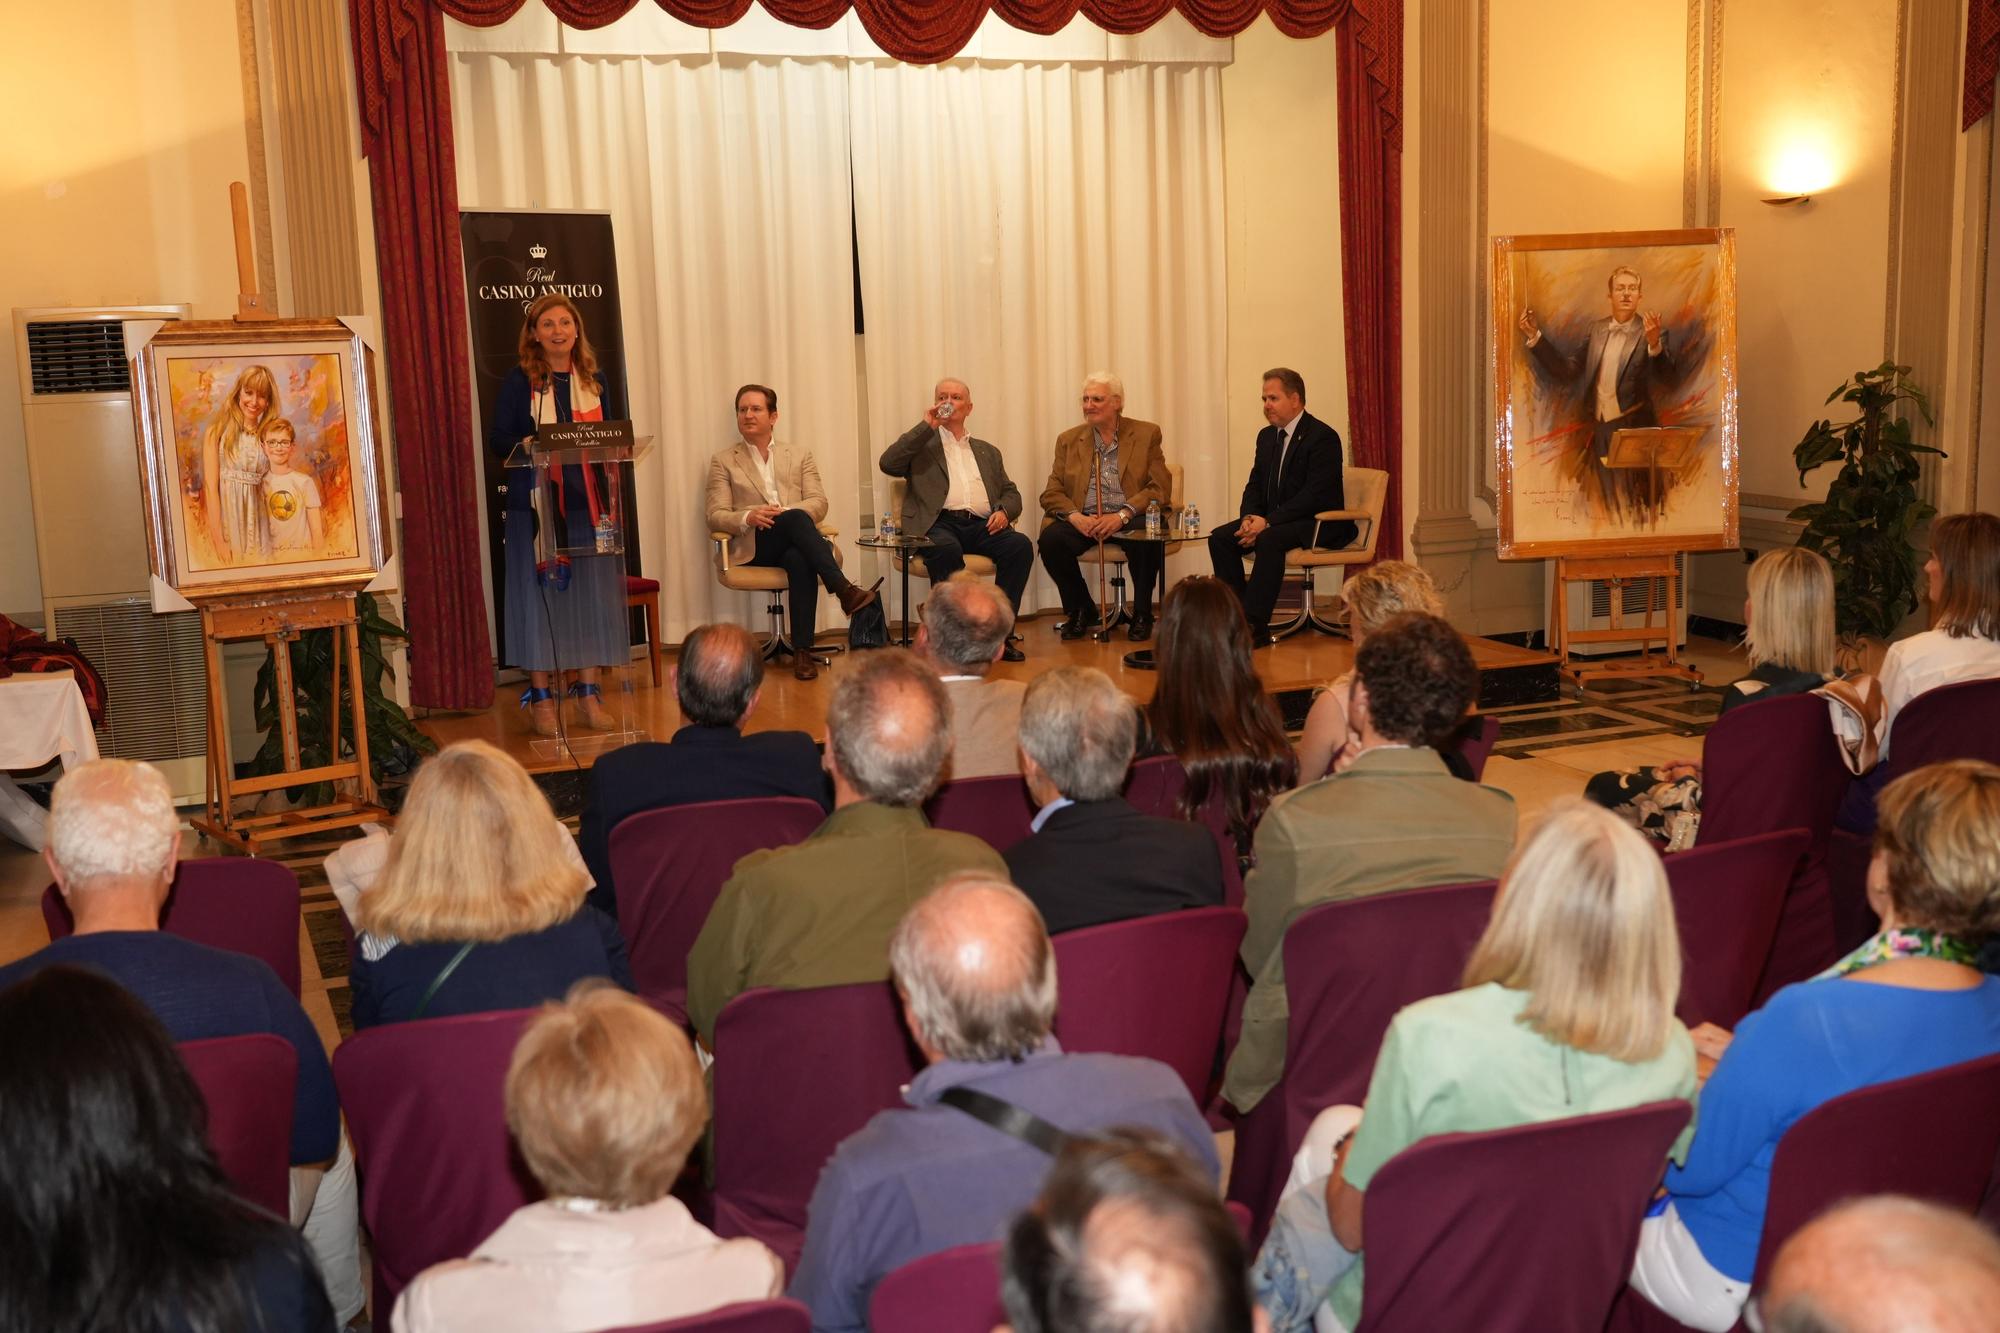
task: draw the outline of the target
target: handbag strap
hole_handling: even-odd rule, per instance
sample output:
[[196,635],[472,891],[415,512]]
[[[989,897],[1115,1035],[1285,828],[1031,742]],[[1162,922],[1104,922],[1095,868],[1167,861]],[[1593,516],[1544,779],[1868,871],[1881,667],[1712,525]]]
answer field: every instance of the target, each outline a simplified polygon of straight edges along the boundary
[[939,1100],[1051,1156],[1058,1155],[1073,1138],[1069,1134],[1014,1103],[971,1088],[957,1086],[944,1090]]
[[432,1000],[441,987],[475,947],[476,941],[466,941],[441,969],[432,980],[411,1015],[412,1020],[423,1018]]

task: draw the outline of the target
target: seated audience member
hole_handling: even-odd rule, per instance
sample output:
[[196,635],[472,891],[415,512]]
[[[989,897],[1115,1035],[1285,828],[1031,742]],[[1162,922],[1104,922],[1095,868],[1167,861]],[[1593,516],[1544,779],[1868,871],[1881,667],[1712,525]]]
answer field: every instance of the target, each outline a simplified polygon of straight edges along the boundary
[[1666,1210],[1643,1223],[1632,1285],[1655,1306],[1695,1329],[1728,1330],[1740,1315],[1756,1265],[1775,1146],[1788,1127],[1820,1104],[1854,1090],[2000,1052],[2000,978],[1984,977],[1972,962],[1979,946],[2000,927],[2000,767],[1975,761],[1956,761],[1915,770],[1884,788],[1867,892],[1881,919],[1882,932],[1814,980],[1787,986],[1741,1023],[1702,1091],[1698,1129],[1683,1164],[1668,1170]]
[[920,808],[939,782],[951,745],[950,704],[936,676],[908,652],[886,648],[867,654],[842,672],[829,708],[825,763],[835,791],[834,813],[802,844],[752,853],[736,863],[689,955],[688,1015],[705,1043],[712,1047],[715,1021],[730,998],[754,987],[808,988],[887,979],[889,937],[912,902],[949,877],[964,871],[1004,874],[1004,862],[983,840],[961,833],[930,828]]
[[1000,658],[1014,624],[1014,611],[999,588],[962,572],[933,586],[921,610],[922,623],[915,639],[915,652],[938,674],[950,702],[952,747],[947,774],[949,780],[1020,772],[1017,738],[1024,686],[1021,681],[988,678],[992,663]]
[[957,1245],[991,1240],[1033,1199],[1052,1160],[1044,1150],[983,1119],[993,1101],[1011,1104],[1064,1133],[1084,1134],[1115,1124],[1155,1129],[1192,1158],[1208,1182],[1220,1176],[1213,1135],[1176,1074],[1156,1061],[1105,1054],[1064,1054],[1050,1034],[1058,998],[1052,947],[1031,902],[1005,882],[966,875],[922,898],[897,926],[889,953],[911,1035],[930,1064],[903,1090],[908,1109],[885,1110],[841,1144],[823,1170],[809,1207],[807,1234],[789,1294],[810,1307],[815,1330],[863,1330],[872,1289],[885,1275],[911,1260]]
[[1982,511],[1947,515],[1936,520],[1931,530],[1932,553],[1923,568],[1934,621],[1931,629],[1890,645],[1879,673],[1884,708],[1880,731],[1882,757],[1886,758],[1895,715],[1914,698],[1941,685],[2000,677],[2000,517]]
[[1247,1333],[1269,1326],[1250,1296],[1243,1236],[1207,1179],[1170,1143],[1147,1131],[1114,1129],[1103,1137],[1072,1140],[1059,1153],[1036,1202],[1010,1227],[1003,1254],[1002,1295],[1011,1333]]
[[[1389,559],[1372,564],[1342,585],[1352,643],[1356,650],[1391,617],[1408,612],[1442,617],[1443,606],[1430,575],[1419,566]],[[1317,691],[1297,746],[1300,786],[1327,776],[1352,734],[1344,705],[1353,674],[1351,669]]]
[[[292,1045],[298,1059],[290,1151],[292,1223],[303,1228],[342,1322],[360,1313],[364,1303],[358,1259],[358,1207],[352,1156],[340,1133],[338,1102],[325,1049],[299,1002],[264,962],[207,946],[160,931],[159,917],[172,883],[180,830],[168,783],[150,764],[103,758],[73,768],[55,785],[44,857],[75,922],[73,934],[0,971],[0,990],[57,963],[95,968],[123,986],[153,1012],[176,1042],[268,1032]],[[88,1031],[66,1023],[64,1032]]]
[[803,731],[787,730],[742,734],[742,724],[758,703],[766,667],[755,639],[739,625],[719,623],[698,626],[686,637],[670,675],[684,723],[667,742],[638,742],[601,755],[588,771],[578,841],[594,882],[590,904],[616,918],[616,892],[610,857],[611,831],[626,818],[645,811],[693,803],[764,797],[802,797],[829,808],[830,796],[816,743]]
[[[1744,613],[1746,622],[1745,649],[1751,672],[1722,690],[1721,714],[1748,701],[1809,692],[1836,674],[1835,597],[1832,569],[1821,554],[1801,547],[1780,547],[1764,552],[1750,568]],[[1615,811],[1649,835],[1679,850],[1693,843],[1699,806],[1701,771],[1700,761],[1680,761],[1662,766],[1601,773],[1590,779],[1584,793],[1588,799]]]
[[487,1333],[577,1333],[684,1318],[735,1302],[773,1298],[783,1289],[783,1266],[761,1242],[749,1238],[720,1240],[669,1193],[709,1116],[704,1080],[690,1041],[678,1027],[637,997],[588,980],[532,1020],[517,1046],[505,1084],[506,1120],[525,1161],[549,1197],[517,1210],[466,1259],[439,1263],[403,1290],[392,1322],[403,1333],[475,1328]]
[[1051,934],[1183,908],[1223,904],[1222,866],[1215,839],[1203,824],[1144,816],[1120,795],[1134,752],[1137,716],[1129,701],[1101,670],[1069,665],[1043,673],[1027,689],[1020,725],[1020,754],[1028,790],[1039,809],[1030,835],[1005,853],[1011,879],[1034,902]]
[[333,1332],[336,1324],[325,1289],[300,1236],[235,1193],[206,1143],[204,1098],[157,1017],[122,987],[92,968],[56,964],[0,991],[0,1231],[6,1254],[0,1279],[0,1329],[174,1333],[197,1329]]
[[1252,667],[1250,630],[1237,598],[1222,581],[1209,577],[1189,577],[1172,587],[1164,601],[1158,641],[1156,689],[1143,714],[1150,733],[1140,744],[1142,752],[1175,754],[1188,774],[1178,810],[1181,819],[1196,819],[1212,797],[1219,797],[1238,852],[1248,851],[1254,830],[1273,798],[1292,786],[1297,762],[1278,710]]
[[1557,805],[1531,830],[1504,875],[1488,925],[1466,966],[1463,989],[1406,1006],[1392,1021],[1376,1059],[1364,1108],[1338,1107],[1322,1112],[1308,1132],[1252,1278],[1277,1333],[1309,1330],[1324,1299],[1320,1327],[1356,1328],[1363,1298],[1363,1194],[1385,1162],[1419,1141],[1439,1134],[1487,1131],[1693,1097],[1697,1087],[1694,1043],[1675,1015],[1682,955],[1663,863],[1634,830],[1599,808],[1574,799]]
[[449,746],[421,766],[410,787],[379,883],[363,897],[351,976],[353,1022],[357,1028],[415,1019],[523,1008],[560,997],[580,978],[607,977],[628,989],[633,985],[624,944],[614,921],[585,903],[587,875],[566,852],[567,833],[554,819],[546,799],[518,763],[484,741],[464,741]]
[[1408,614],[1394,618],[1369,637],[1357,654],[1346,711],[1355,735],[1336,774],[1281,796],[1265,817],[1255,838],[1256,864],[1244,884],[1249,926],[1239,955],[1255,980],[1244,1008],[1241,1034],[1225,1073],[1224,1094],[1241,1112],[1252,1109],[1282,1076],[1289,1027],[1282,940],[1299,914],[1320,903],[1411,888],[1482,880],[1499,875],[1514,841],[1516,817],[1512,796],[1453,776],[1434,747],[1457,727],[1476,693],[1478,672],[1460,635],[1437,617]]
[[1987,1333],[2000,1310],[2000,1238],[1977,1220],[1933,1204],[1899,1196],[1878,1196],[1837,1205],[1794,1234],[1778,1252],[1764,1289],[1754,1299],[1764,1333]]

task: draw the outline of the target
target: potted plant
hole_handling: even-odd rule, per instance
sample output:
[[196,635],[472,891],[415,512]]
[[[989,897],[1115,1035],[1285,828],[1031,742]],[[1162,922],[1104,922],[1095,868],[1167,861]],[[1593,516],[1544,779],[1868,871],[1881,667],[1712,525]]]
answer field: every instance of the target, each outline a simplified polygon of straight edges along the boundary
[[1826,398],[1854,404],[1860,415],[1839,425],[1823,419],[1813,423],[1793,450],[1802,486],[1809,473],[1830,462],[1841,463],[1824,501],[1797,506],[1788,517],[1806,524],[1797,544],[1825,555],[1833,569],[1836,597],[1836,629],[1846,653],[1859,658],[1864,639],[1884,644],[1915,606],[1918,563],[1910,535],[1936,512],[1917,492],[1921,454],[1944,455],[1942,450],[1912,441],[1910,418],[1891,410],[1907,402],[1931,422],[1927,396],[1908,379],[1909,368],[1886,360],[1874,370],[1859,371]]

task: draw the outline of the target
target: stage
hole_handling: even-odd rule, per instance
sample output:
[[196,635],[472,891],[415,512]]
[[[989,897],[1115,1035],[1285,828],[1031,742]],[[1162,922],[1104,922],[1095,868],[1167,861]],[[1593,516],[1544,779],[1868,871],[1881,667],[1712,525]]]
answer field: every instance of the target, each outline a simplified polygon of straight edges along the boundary
[[[1155,684],[1154,672],[1125,666],[1124,655],[1149,644],[1132,644],[1120,628],[1110,642],[1061,641],[1055,632],[1061,616],[1052,614],[1022,621],[1024,663],[995,663],[993,676],[1027,681],[1057,665],[1090,665],[1105,671],[1137,703],[1150,700]],[[1307,629],[1255,653],[1254,662],[1267,691],[1277,697],[1291,729],[1301,724],[1312,690],[1349,670],[1354,652],[1351,642]],[[419,725],[442,744],[465,739],[485,739],[521,761],[532,773],[589,765],[591,755],[549,757],[535,754],[525,712],[516,705],[518,686],[502,685],[495,705],[479,713],[434,713],[420,719]],[[1553,701],[1559,696],[1555,656],[1490,639],[1465,636],[1481,672],[1480,709]],[[823,742],[827,707],[833,690],[851,655],[841,652],[811,683],[795,680],[787,663],[769,663],[761,693],[744,730],[801,729]],[[632,709],[635,725],[654,739],[667,740],[681,724],[677,702],[665,679],[655,690],[642,659],[633,665]],[[667,648],[664,655],[669,666],[677,649]],[[579,733],[579,750],[588,749]]]

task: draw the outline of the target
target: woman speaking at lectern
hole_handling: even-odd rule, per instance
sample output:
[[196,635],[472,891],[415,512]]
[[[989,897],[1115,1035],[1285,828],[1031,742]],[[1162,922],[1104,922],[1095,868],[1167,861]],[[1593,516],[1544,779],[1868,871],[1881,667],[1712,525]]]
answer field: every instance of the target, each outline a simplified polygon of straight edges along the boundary
[[[537,734],[557,734],[558,672],[574,674],[568,688],[589,727],[610,731],[616,724],[601,702],[600,667],[629,655],[623,612],[623,563],[614,555],[557,555],[554,546],[590,551],[600,522],[613,522],[606,479],[595,466],[566,465],[548,473],[542,514],[565,529],[543,560],[537,558],[536,470],[522,466],[507,472],[505,528],[504,660],[528,671],[531,685],[521,696]],[[604,384],[579,311],[566,295],[548,294],[528,306],[519,343],[520,360],[502,383],[488,435],[489,450],[502,463],[541,425],[605,419]]]

